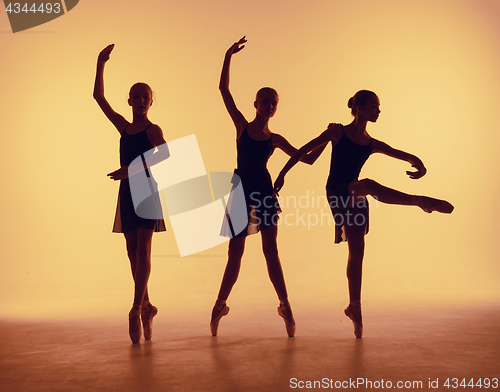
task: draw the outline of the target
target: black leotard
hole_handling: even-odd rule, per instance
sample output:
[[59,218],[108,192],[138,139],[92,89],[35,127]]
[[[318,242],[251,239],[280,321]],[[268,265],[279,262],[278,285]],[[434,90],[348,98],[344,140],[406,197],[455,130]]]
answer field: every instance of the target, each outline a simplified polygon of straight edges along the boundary
[[[138,216],[135,211],[130,188],[130,183],[128,178],[121,180],[120,184],[117,207],[113,229],[113,232],[126,233],[141,227],[148,229],[152,229],[157,232],[166,230],[165,224],[163,219],[145,219]],[[122,131],[120,141],[120,166],[129,166],[131,162],[142,154],[147,159],[152,153],[146,154],[146,152],[151,151],[154,147],[149,140],[146,131],[151,124],[146,129],[136,134],[128,134],[126,130],[128,126]],[[155,196],[154,204],[158,206],[158,217],[162,216],[160,201],[157,192]],[[151,178],[153,185],[157,188],[156,182]]]
[[332,149],[330,173],[328,179],[326,187],[328,198],[336,226],[335,235],[335,244],[346,240],[344,224],[351,224],[366,225],[366,234],[368,231],[368,203],[366,199],[353,201],[349,194],[349,184],[357,180],[362,167],[372,152],[372,139],[368,145],[360,145],[355,143],[346,135],[344,130],[343,135],[337,143]]
[[260,141],[251,138],[247,131],[248,125],[247,126],[237,141],[237,168],[234,172],[240,177],[245,197],[249,224],[244,230],[234,237],[243,237],[257,232],[277,223],[278,217],[277,213],[281,212],[277,198],[273,194],[273,186],[270,174],[267,169],[267,161],[274,151],[272,143],[272,134],[268,139]]

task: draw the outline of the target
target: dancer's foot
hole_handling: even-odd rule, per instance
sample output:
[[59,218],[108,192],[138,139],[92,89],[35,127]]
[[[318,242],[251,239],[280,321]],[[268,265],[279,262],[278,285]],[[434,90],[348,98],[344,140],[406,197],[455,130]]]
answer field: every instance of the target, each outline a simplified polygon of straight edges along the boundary
[[130,312],[129,315],[129,335],[133,343],[135,344],[140,342],[141,335],[141,331],[140,312],[139,312],[133,308]]
[[213,336],[217,336],[217,333],[220,319],[229,313],[229,308],[225,303],[223,304],[217,304],[217,302],[213,309],[212,314],[210,325],[211,332]]
[[435,211],[443,213],[450,213],[454,210],[454,206],[448,202],[444,200],[437,199],[425,196],[414,196],[415,205],[419,206],[424,211],[428,213]]
[[296,327],[290,305],[286,306],[280,303],[280,305],[278,308],[278,314],[284,319],[287,332],[289,337],[293,337],[295,333]]
[[141,310],[141,318],[144,331],[144,338],[149,341],[152,337],[152,329],[153,317],[155,317],[158,312],[157,308],[150,303],[146,304],[148,305],[143,305],[142,309]]
[[351,319],[353,323],[354,329],[354,333],[357,338],[361,338],[363,333],[363,327],[362,320],[361,307],[350,304],[344,311],[345,315]]

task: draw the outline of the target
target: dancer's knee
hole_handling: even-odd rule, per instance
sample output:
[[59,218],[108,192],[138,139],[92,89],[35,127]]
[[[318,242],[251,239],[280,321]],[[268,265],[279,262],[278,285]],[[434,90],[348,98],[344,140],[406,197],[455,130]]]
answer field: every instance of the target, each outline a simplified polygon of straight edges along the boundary
[[356,196],[362,196],[373,195],[376,189],[379,184],[375,181],[371,179],[367,178],[351,183],[349,187],[349,191]]
[[229,259],[233,259],[237,258],[241,259],[243,255],[244,251],[244,241],[230,240],[228,248],[228,253]]
[[127,240],[126,245],[127,255],[128,253],[129,258],[134,257],[136,257],[137,249],[137,241],[133,240]]
[[278,255],[278,250],[276,242],[272,243],[263,243],[262,250],[263,248],[264,257],[265,255],[266,259],[271,258],[276,258]]
[[364,255],[365,246],[365,242],[363,241],[357,241],[354,243],[350,243],[348,244],[349,252],[349,257],[358,259],[359,258],[363,259],[362,258]]
[[150,262],[151,246],[147,244],[142,244],[144,245],[138,245],[136,248],[136,253],[135,251],[136,258],[139,263]]
[[364,255],[365,245],[365,241],[364,236],[365,230],[364,226],[362,227],[351,227],[347,228],[350,229],[347,234],[349,254],[350,259],[354,258],[356,259],[360,258],[362,259]]
[[350,279],[358,279],[360,276],[362,268],[364,252],[364,246],[360,244],[359,246],[349,247],[349,254],[347,268],[347,277]]
[[127,254],[130,261],[132,263],[135,265],[137,258],[137,253],[135,249],[133,251],[131,250],[127,250]]

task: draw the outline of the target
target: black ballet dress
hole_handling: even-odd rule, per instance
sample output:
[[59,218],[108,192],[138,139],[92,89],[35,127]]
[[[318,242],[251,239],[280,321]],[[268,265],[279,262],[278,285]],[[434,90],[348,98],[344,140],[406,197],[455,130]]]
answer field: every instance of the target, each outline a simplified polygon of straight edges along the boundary
[[[161,206],[158,193],[154,194],[148,202],[153,202],[155,206],[159,219],[146,219],[138,216],[135,211],[130,188],[129,178],[121,179],[119,190],[117,206],[114,224],[112,231],[118,233],[127,233],[140,227],[148,229],[153,229],[155,232],[166,231],[164,220],[162,218]],[[146,131],[151,124],[145,129],[137,134],[128,134],[126,130],[128,126],[122,131],[120,141],[120,163],[121,167],[130,165],[132,161],[143,154],[145,160],[152,155],[152,152],[146,153],[154,148],[149,139]],[[157,191],[157,184],[151,176],[151,182]]]
[[248,224],[244,230],[237,234],[232,238],[244,237],[277,224],[278,219],[278,215],[281,211],[277,198],[273,194],[273,185],[269,171],[267,169],[267,161],[274,151],[272,143],[272,134],[268,139],[260,141],[251,138],[247,131],[248,125],[247,126],[237,141],[237,169],[233,172],[240,177],[246,204],[248,219]]
[[326,187],[328,200],[335,222],[335,243],[339,243],[346,240],[345,230],[344,225],[365,225],[365,233],[368,233],[369,225],[369,211],[368,202],[364,196],[362,199],[355,198],[349,195],[349,184],[357,180],[362,167],[372,152],[372,138],[369,144],[365,145],[360,145],[355,143],[346,135],[344,130],[343,136],[332,149],[330,173],[328,179]]

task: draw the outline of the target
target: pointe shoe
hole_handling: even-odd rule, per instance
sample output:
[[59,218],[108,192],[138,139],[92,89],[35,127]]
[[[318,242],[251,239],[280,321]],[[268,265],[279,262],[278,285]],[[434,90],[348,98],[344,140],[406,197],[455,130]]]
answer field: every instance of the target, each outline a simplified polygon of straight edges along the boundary
[[417,200],[417,205],[425,211],[425,212],[430,213],[433,211],[444,213],[450,213],[454,210],[454,206],[448,202],[444,200],[436,199],[430,197],[424,196],[419,196]]
[[280,306],[276,309],[278,310],[278,314],[284,319],[287,332],[289,337],[294,337],[296,327],[292,312],[290,307],[282,307],[281,303]]
[[135,344],[140,342],[141,334],[141,329],[140,314],[134,315],[133,316],[132,311],[129,314],[129,335],[133,343]]
[[212,335],[213,336],[217,336],[217,333],[220,319],[224,316],[228,314],[230,309],[225,303],[222,308],[218,311],[217,310],[215,305],[212,312],[212,319],[210,323],[210,327]]
[[158,312],[157,308],[150,303],[149,304],[141,309],[141,318],[144,332],[144,336],[145,340],[150,340],[152,337],[152,327],[153,317],[155,317]]
[[350,304],[344,311],[345,315],[351,319],[353,323],[354,329],[354,333],[357,338],[361,338],[363,333],[363,326],[362,321],[361,308],[356,309],[355,307]]

